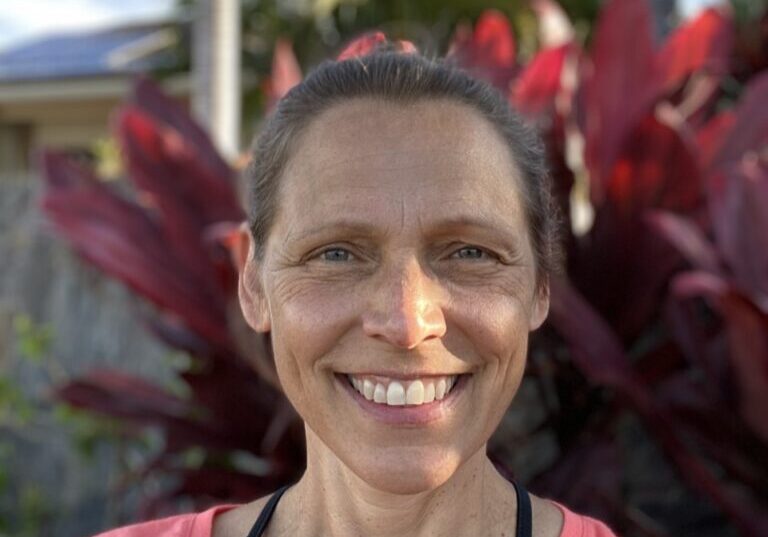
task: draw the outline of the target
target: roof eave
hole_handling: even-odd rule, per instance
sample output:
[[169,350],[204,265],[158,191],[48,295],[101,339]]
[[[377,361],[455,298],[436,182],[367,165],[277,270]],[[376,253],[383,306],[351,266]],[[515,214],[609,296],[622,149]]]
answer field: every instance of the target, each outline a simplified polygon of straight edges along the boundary
[[[130,82],[135,75],[131,74],[108,75],[62,78],[53,80],[0,81],[0,104],[25,103],[43,101],[76,101],[90,99],[101,99],[124,98],[130,89]],[[191,78],[189,73],[181,73],[168,77],[162,81],[162,85],[169,94],[179,96],[185,96],[190,94],[191,88]]]

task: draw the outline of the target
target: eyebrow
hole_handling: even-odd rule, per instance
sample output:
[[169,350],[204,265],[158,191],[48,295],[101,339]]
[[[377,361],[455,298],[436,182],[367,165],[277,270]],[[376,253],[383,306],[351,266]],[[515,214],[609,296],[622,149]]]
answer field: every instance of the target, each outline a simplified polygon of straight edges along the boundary
[[358,236],[371,236],[376,234],[376,227],[368,223],[350,220],[340,219],[315,227],[295,233],[291,233],[286,237],[286,241],[302,241],[310,239],[316,236],[325,234],[329,231],[339,231],[348,233]]
[[501,246],[507,249],[509,254],[514,254],[520,251],[520,237],[506,230],[507,225],[495,218],[488,218],[463,215],[440,220],[431,227],[429,234],[436,237],[449,235],[463,229],[467,229],[494,234],[495,241],[499,242]]
[[[428,227],[427,235],[437,237],[453,234],[462,229],[470,229],[494,233],[502,238],[501,244],[513,252],[519,250],[519,240],[517,236],[504,231],[505,225],[496,219],[491,219],[464,215],[439,220]],[[292,234],[287,237],[285,241],[304,241],[331,231],[347,233],[356,236],[374,237],[384,235],[382,231],[371,223],[357,220],[351,220],[342,218],[328,223]]]

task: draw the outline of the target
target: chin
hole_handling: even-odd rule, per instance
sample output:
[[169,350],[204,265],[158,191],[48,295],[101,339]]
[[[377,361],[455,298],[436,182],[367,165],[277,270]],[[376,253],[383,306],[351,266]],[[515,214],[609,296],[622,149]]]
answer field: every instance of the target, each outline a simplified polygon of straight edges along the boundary
[[352,465],[353,472],[371,487],[381,491],[393,494],[410,495],[435,490],[447,482],[453,475],[462,463],[458,452],[445,451],[437,454],[435,448],[424,447],[410,448],[388,448],[382,453],[373,453],[371,457],[366,457],[363,461],[358,456]]

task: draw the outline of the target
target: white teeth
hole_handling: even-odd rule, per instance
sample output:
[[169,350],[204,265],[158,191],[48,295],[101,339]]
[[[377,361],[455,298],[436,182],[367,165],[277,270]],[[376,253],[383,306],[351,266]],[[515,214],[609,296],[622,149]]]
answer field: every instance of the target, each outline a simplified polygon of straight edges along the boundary
[[424,401],[424,386],[421,380],[416,380],[410,384],[407,390],[406,395],[406,404],[411,405],[421,405]]
[[431,377],[409,381],[401,381],[382,379],[382,383],[368,378],[355,377],[349,374],[350,384],[366,399],[381,404],[386,404],[390,406],[400,406],[409,405],[414,406],[444,399],[456,384],[457,376]]
[[406,404],[405,391],[401,383],[396,381],[390,381],[387,391],[386,398],[387,405],[392,406],[398,406]]
[[435,401],[435,387],[433,382],[427,382],[425,386],[423,403],[429,403]]
[[365,379],[362,384],[363,389],[357,391],[362,391],[364,397],[368,400],[372,400],[374,396],[374,390],[375,388],[373,383],[369,379]]
[[447,389],[447,384],[445,379],[441,379],[436,383],[435,390],[435,398],[441,401],[444,397]]
[[383,385],[377,383],[375,387],[373,399],[375,403],[386,403],[387,396],[386,395],[386,391]]

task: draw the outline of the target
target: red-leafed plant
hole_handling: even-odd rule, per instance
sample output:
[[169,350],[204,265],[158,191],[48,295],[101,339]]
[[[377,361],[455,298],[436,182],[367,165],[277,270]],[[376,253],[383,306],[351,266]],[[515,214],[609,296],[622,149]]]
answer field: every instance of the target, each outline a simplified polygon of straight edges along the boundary
[[[172,471],[180,480],[167,496],[190,495],[244,500],[256,494],[265,493],[299,474],[302,462],[301,430],[295,427],[295,417],[270,375],[263,341],[251,339],[234,301],[236,277],[225,242],[229,230],[245,218],[236,195],[233,170],[220,158],[206,135],[177,104],[167,98],[145,79],[135,85],[132,101],[123,106],[116,115],[115,129],[123,150],[135,195],[124,196],[66,158],[50,151],[42,157],[47,186],[41,205],[56,229],[82,257],[124,283],[156,306],[156,314],[145,320],[149,329],[164,342],[192,356],[190,367],[180,375],[189,389],[189,397],[179,397],[146,381],[117,371],[95,371],[59,389],[60,397],[72,404],[112,416],[134,425],[161,427],[165,442],[164,451],[145,471]],[[203,447],[206,459],[194,466],[180,466],[186,451]]]
[[[574,231],[567,234],[568,276],[554,282],[550,323],[533,341],[530,373],[542,396],[546,417],[532,435],[547,431],[555,440],[558,455],[530,479],[532,490],[608,520],[623,535],[678,535],[682,526],[644,514],[622,496],[626,483],[651,468],[627,468],[627,452],[620,444],[628,418],[639,420],[645,444],[657,446],[690,494],[708,499],[743,536],[768,535],[768,274],[768,72],[752,76],[735,52],[734,25],[727,10],[708,9],[657,45],[653,43],[650,12],[645,0],[612,0],[604,6],[588,47],[583,49],[562,10],[549,0],[533,2],[542,27],[541,48],[527,63],[519,60],[510,24],[499,12],[487,11],[472,28],[459,27],[448,53],[450,60],[491,82],[540,128],[548,144],[556,192]],[[147,81],[138,82],[133,99],[118,113],[115,127],[125,155],[134,195],[123,196],[56,153],[43,157],[47,186],[42,205],[56,228],[84,258],[125,283],[157,307],[147,326],[162,340],[194,357],[182,377],[191,390],[188,397],[174,396],[155,386],[115,371],[97,371],[60,389],[62,399],[140,426],[159,426],[166,441],[164,452],[146,469],[171,471],[181,479],[169,496],[242,500],[262,494],[301,473],[303,450],[297,419],[277,388],[266,345],[246,329],[235,302],[234,273],[226,249],[227,232],[242,220],[230,169],[217,155],[204,133]],[[275,103],[302,75],[288,43],[280,41],[275,48],[271,79],[264,87],[268,103]],[[352,42],[338,57],[362,56],[387,40],[375,31]],[[203,448],[205,459],[195,467],[183,466],[178,455],[191,448]],[[404,53],[415,51],[414,44],[401,40],[393,46]],[[255,464],[242,465],[243,453]]]

